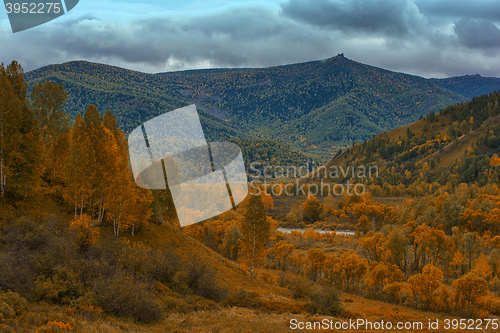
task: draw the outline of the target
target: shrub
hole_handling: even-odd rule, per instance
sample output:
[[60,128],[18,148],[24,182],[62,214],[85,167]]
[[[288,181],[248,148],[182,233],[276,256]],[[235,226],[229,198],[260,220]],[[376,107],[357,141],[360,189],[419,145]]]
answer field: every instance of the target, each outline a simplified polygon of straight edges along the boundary
[[3,314],[5,318],[12,317],[24,313],[27,307],[27,300],[18,294],[10,291],[7,292],[0,292],[0,313],[4,313]]
[[340,304],[340,299],[338,291],[334,287],[329,285],[327,285],[313,288],[310,294],[310,298],[312,301],[312,303],[307,303],[305,307],[306,311],[320,314],[333,316],[342,313],[342,308]]
[[85,292],[83,296],[78,297],[78,298],[71,302],[71,306],[78,311],[84,316],[88,319],[89,318],[95,318],[104,311],[101,308],[97,306],[96,296],[91,292]]
[[132,317],[137,320],[143,322],[148,322],[157,321],[161,319],[160,307],[155,298],[153,293],[145,283],[134,281],[133,277],[128,275],[123,272],[119,272],[111,279],[100,279],[95,282],[94,287],[94,293],[97,299],[97,303],[103,310],[118,316]]
[[188,286],[196,295],[204,297],[209,299],[216,300],[222,300],[227,298],[227,290],[221,286],[217,283],[215,277],[216,275],[214,269],[210,268],[206,264],[199,261],[192,261],[188,269],[188,281],[187,279]]
[[95,245],[99,238],[99,229],[91,225],[91,219],[89,215],[83,214],[70,221],[69,228],[76,236],[78,240],[78,244],[81,250],[83,251]]
[[173,277],[170,284],[173,290],[174,290],[179,293],[184,294],[191,294],[192,290],[189,288],[188,283],[189,277],[187,272],[185,271],[177,271],[173,276]]
[[393,282],[384,287],[383,292],[389,297],[387,297],[389,301],[399,304],[404,304],[408,301],[413,299],[413,293],[411,287],[408,283],[404,282]]
[[285,282],[286,287],[290,290],[292,294],[292,298],[297,299],[303,298],[307,296],[308,296],[308,290],[310,290],[312,283],[309,279],[306,279],[302,277],[293,277],[288,280],[288,282]]
[[0,302],[0,318],[11,318],[15,316],[15,312],[13,308],[11,306],[4,302]]
[[83,286],[79,280],[79,277],[77,273],[70,269],[65,267],[56,269],[55,274],[51,277],[39,276],[35,283],[37,295],[40,299],[49,300],[58,303],[65,304],[69,304],[71,300],[78,297],[83,294]]

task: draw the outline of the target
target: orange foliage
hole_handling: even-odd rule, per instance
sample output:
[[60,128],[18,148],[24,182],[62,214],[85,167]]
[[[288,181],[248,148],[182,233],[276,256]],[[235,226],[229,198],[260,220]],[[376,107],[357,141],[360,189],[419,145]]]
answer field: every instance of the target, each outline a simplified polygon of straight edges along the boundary
[[427,264],[423,269],[422,273],[411,276],[408,280],[413,292],[416,299],[424,306],[426,310],[429,310],[431,305],[434,300],[434,294],[437,289],[441,286],[441,282],[439,280],[443,279],[443,274],[440,268],[430,264]]
[[72,220],[71,220],[69,225],[69,229],[75,232],[79,241],[80,248],[86,249],[95,245],[99,239],[99,233],[100,235],[99,229],[92,225],[90,216],[84,214],[78,216]]

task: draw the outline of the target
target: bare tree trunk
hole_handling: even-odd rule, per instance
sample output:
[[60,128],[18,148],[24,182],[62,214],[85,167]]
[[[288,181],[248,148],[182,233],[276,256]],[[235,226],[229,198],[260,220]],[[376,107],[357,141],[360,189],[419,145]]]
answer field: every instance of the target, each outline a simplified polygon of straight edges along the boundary
[[98,216],[98,224],[101,225],[103,220],[105,209],[104,205],[105,205],[104,199],[101,196],[100,203],[100,204]]
[[77,216],[78,196],[78,191],[76,191],[75,196],[75,220]]
[[119,229],[120,225],[121,211],[122,204],[120,201],[118,213],[117,214],[113,214],[113,220],[114,234],[117,238],[119,235]]
[[82,193],[82,197],[80,211],[80,216],[84,215],[83,214],[84,197],[84,193]]
[[92,201],[92,197],[90,196],[89,208],[89,212],[91,224],[93,224],[94,207],[94,205]]
[[253,241],[252,253],[251,266],[251,273],[250,277],[253,278],[254,270],[254,264],[256,248],[256,239],[254,236]]

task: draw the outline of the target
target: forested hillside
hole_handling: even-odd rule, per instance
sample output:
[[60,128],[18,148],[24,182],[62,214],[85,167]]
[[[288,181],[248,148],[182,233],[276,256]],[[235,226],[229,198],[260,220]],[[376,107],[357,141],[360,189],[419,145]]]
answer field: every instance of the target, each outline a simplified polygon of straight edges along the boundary
[[200,70],[154,74],[145,74],[110,66],[85,62],[72,62],[44,67],[27,73],[25,78],[31,87],[35,82],[49,80],[64,84],[68,94],[66,108],[73,119],[92,103],[102,112],[109,109],[116,118],[118,124],[126,133],[143,122],[167,111],[188,104],[195,103],[199,109],[202,123],[210,140],[224,140],[229,137],[271,139],[289,145],[292,149],[311,154],[321,160],[333,155],[339,147],[347,147],[355,141],[363,141],[375,134],[407,124],[430,112],[436,112],[450,104],[466,101],[472,96],[491,92],[498,88],[498,81],[487,78],[475,78],[473,83],[464,84],[460,78],[445,80],[429,80],[419,77],[389,71],[355,62],[340,55],[326,60],[260,69],[222,69]]
[[388,186],[400,186],[403,190],[420,195],[425,184],[447,185],[455,187],[462,183],[475,184],[481,187],[494,184],[498,185],[500,180],[497,165],[500,141],[498,138],[500,134],[499,117],[500,113],[499,100],[500,94],[496,92],[491,94],[474,97],[470,102],[449,106],[438,113],[429,113],[426,117],[411,124],[376,136],[370,140],[351,147],[327,164],[327,168],[353,163],[357,165],[377,165],[380,175],[377,179],[367,180],[367,184],[387,187],[382,192],[389,194]]
[[490,77],[483,77],[479,75],[465,75],[463,76],[453,77],[441,79],[433,79],[433,81],[439,85],[464,96],[470,99],[481,95],[488,94],[494,91],[500,91],[500,78]]

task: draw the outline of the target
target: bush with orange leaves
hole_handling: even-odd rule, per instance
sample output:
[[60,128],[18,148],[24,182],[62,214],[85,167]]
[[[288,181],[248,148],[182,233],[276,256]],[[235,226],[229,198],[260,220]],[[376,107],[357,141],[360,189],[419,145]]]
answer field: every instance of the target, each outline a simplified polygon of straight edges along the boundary
[[397,304],[408,304],[413,298],[413,292],[410,285],[405,282],[394,282],[389,284],[384,287],[383,291],[388,297],[389,301],[393,302]]
[[384,287],[389,284],[395,282],[403,280],[403,274],[399,268],[395,265],[390,264],[381,262],[381,263],[375,261],[370,264],[370,268],[368,272],[364,277],[364,283],[366,290],[369,295],[376,296],[380,295]]
[[69,228],[71,231],[75,233],[78,239],[80,249],[85,250],[93,246],[98,242],[99,238],[99,229],[91,225],[91,217],[86,214],[83,214],[70,221]]
[[49,321],[48,323],[38,328],[35,332],[36,333],[52,333],[67,332],[72,331],[72,327],[71,324],[58,321]]
[[0,292],[0,318],[8,318],[23,314],[27,307],[27,300],[20,295],[11,291],[6,292]]
[[489,313],[497,316],[500,315],[500,297],[495,296],[491,294],[489,294],[485,296],[478,299],[478,304],[479,308],[483,309]]

